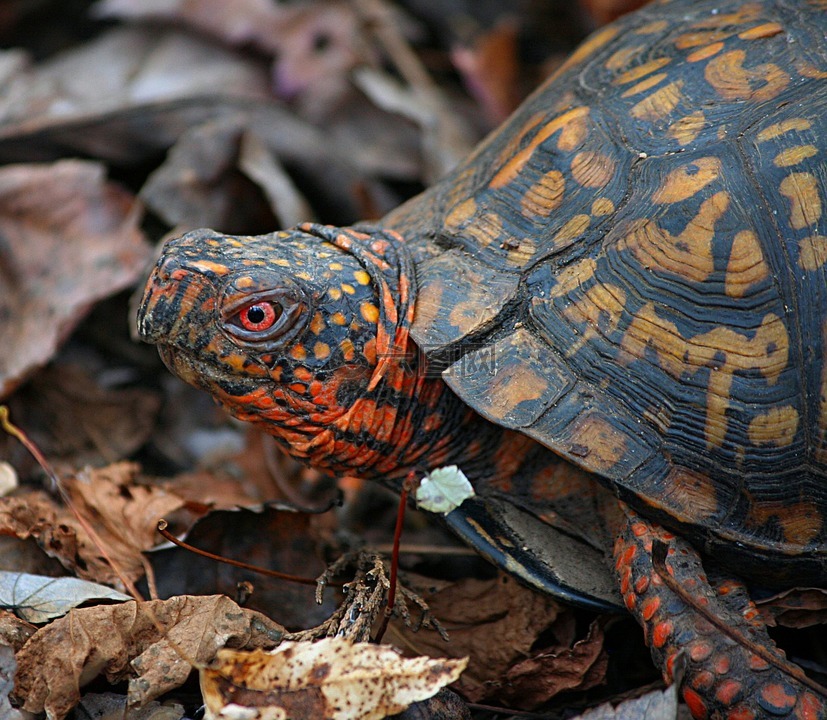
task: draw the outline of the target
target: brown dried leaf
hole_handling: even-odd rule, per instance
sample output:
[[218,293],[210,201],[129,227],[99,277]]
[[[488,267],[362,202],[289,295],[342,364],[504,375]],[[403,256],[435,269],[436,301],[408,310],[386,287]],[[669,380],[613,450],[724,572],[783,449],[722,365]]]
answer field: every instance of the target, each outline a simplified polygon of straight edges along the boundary
[[795,588],[779,594],[760,603],[760,609],[767,624],[795,628],[805,628],[827,624],[827,590],[819,588]]
[[[145,562],[142,553],[158,544],[157,522],[183,506],[184,502],[180,497],[161,488],[133,483],[140,468],[132,463],[122,462],[99,469],[87,469],[65,483],[76,509],[94,529],[109,556],[123,573],[133,580],[143,576]],[[121,584],[117,574],[92,540],[73,518],[66,518],[65,523],[75,525],[79,541],[78,553],[84,561],[83,567],[76,570],[79,576],[119,587]]]
[[[118,463],[105,468],[85,470],[65,483],[78,511],[96,531],[107,553],[129,579],[134,580],[145,574],[143,552],[158,544],[160,538],[156,533],[157,521],[182,506],[185,501],[171,492],[158,487],[136,484],[137,466],[130,463]],[[64,567],[83,578],[122,588],[117,574],[70,510],[57,505],[46,493],[32,492],[24,495],[0,498],[0,534],[13,535],[22,539],[34,536],[47,554],[58,559]]]
[[140,213],[133,196],[105,180],[103,165],[66,159],[51,165],[14,165],[0,169],[0,235],[4,240],[0,264],[0,388],[0,397],[6,394],[35,367],[45,364],[92,303],[130,285],[142,271],[151,251],[138,227]]
[[424,657],[404,658],[388,646],[350,642],[341,638],[327,638],[317,642],[283,643],[273,652],[238,653],[227,650],[220,651],[211,667],[201,671],[201,682],[208,718],[232,718],[241,716],[225,706],[232,702],[245,708],[259,708],[260,717],[277,718],[310,717],[320,720],[347,720],[356,717],[366,720],[380,720],[388,715],[402,711],[412,703],[432,696],[441,688],[457,679],[467,663],[466,659],[439,660]]
[[519,66],[517,45],[519,26],[512,18],[501,19],[497,25],[476,39],[472,47],[456,46],[451,53],[452,62],[461,74],[468,89],[480,105],[489,123],[493,127],[507,118],[519,103]]
[[[453,583],[425,597],[432,613],[447,630],[451,641],[446,643],[435,633],[415,633],[392,622],[388,637],[417,654],[427,654],[437,657],[447,655],[454,657],[469,656],[469,666],[456,687],[469,700],[477,702],[497,693],[509,668],[530,654],[537,637],[556,622],[562,610],[552,599],[523,587],[505,574],[495,579],[485,581],[468,579]],[[563,612],[562,621],[570,616]]]
[[19,650],[37,629],[35,626],[27,622],[16,617],[13,613],[6,610],[0,610],[0,646],[7,646],[11,648],[15,651]]
[[129,704],[142,704],[183,683],[189,675],[192,666],[180,656],[200,664],[211,662],[220,647],[250,648],[274,647],[282,636],[282,628],[261,614],[240,607],[224,596],[193,597],[179,596],[167,600],[76,609],[35,633],[17,654],[16,696],[23,701],[23,708],[31,712],[46,711],[49,720],[61,720],[80,699],[80,688],[102,672],[110,683],[129,678]]
[[570,647],[563,646],[533,654],[529,657],[511,666],[506,672],[498,696],[515,707],[526,709],[534,708],[565,690],[586,690],[604,681],[609,658],[603,650],[603,633],[598,621],[593,621],[587,636]]

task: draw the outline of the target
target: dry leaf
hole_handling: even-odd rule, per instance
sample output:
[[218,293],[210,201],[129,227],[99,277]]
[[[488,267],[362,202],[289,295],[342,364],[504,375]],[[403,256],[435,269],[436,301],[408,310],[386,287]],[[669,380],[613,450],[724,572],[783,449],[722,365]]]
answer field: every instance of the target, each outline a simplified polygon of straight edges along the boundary
[[12,165],[0,169],[0,233],[5,241],[0,276],[0,314],[4,319],[0,327],[0,397],[6,394],[35,367],[45,364],[92,303],[130,285],[142,271],[150,252],[138,227],[140,215],[134,198],[105,179],[103,166],[90,162],[68,160],[49,165]]
[[[317,642],[283,643],[273,652],[240,653],[224,650],[218,653],[215,663],[201,672],[201,682],[208,718],[218,719],[266,717],[273,720],[303,717],[321,720],[380,720],[388,715],[402,711],[412,703],[432,696],[441,688],[457,679],[467,663],[467,659],[404,658],[391,647],[366,643],[351,643],[341,638],[327,638]],[[246,712],[248,707],[258,709],[259,715]]]
[[462,75],[468,89],[480,105],[489,123],[493,127],[505,120],[518,105],[520,99],[519,87],[518,36],[519,26],[512,18],[501,19],[497,25],[479,37],[473,47],[458,46],[451,51],[451,60]]
[[765,621],[770,625],[777,625],[794,628],[807,628],[827,624],[827,590],[819,588],[793,588],[765,600],[760,601],[759,606]]
[[163,704],[153,701],[141,708],[129,707],[126,696],[112,693],[86,693],[75,711],[76,720],[180,720],[186,717],[183,706],[168,701]]
[[0,609],[0,646],[4,645],[10,647],[15,651],[19,650],[37,629],[35,626],[22,620],[9,611]]
[[[183,506],[184,501],[176,495],[158,487],[133,483],[139,468],[136,464],[123,462],[98,469],[85,469],[73,478],[64,482],[78,512],[92,525],[110,557],[122,572],[133,580],[143,576],[145,560],[142,553],[158,544],[161,540],[157,533],[157,522]],[[117,574],[92,540],[77,522],[67,518],[65,523],[75,525],[79,541],[78,553],[84,560],[83,568],[76,570],[80,576],[117,587],[121,584]]]
[[36,632],[17,654],[16,696],[22,700],[24,709],[33,712],[46,711],[49,720],[61,720],[80,699],[80,688],[102,672],[111,683],[129,678],[129,704],[142,704],[183,683],[192,667],[179,653],[197,663],[209,663],[220,647],[250,648],[275,646],[283,634],[282,628],[261,614],[241,608],[225,596],[178,596],[165,601],[136,602],[77,609]]
[[[103,468],[85,470],[64,482],[77,510],[95,530],[108,554],[122,573],[133,581],[144,575],[145,561],[142,553],[157,545],[161,539],[156,530],[158,520],[183,506],[184,500],[173,493],[160,487],[135,484],[138,466],[131,463],[117,463]],[[22,540],[33,536],[49,556],[57,558],[64,567],[82,578],[120,587],[120,578],[69,508],[59,506],[45,493],[31,492],[24,495],[0,498],[0,534],[14,535]]]
[[[427,654],[437,657],[447,655],[454,657],[469,656],[469,666],[456,687],[469,700],[477,702],[497,693],[510,666],[528,656],[537,638],[556,622],[561,611],[553,599],[524,587],[508,576],[502,575],[492,580],[465,579],[446,586],[436,592],[424,596],[434,616],[445,626],[451,640],[447,644],[435,633],[413,632],[394,623],[390,625],[388,637],[417,654]],[[569,617],[566,612],[561,618]]]
[[586,690],[604,681],[609,658],[603,650],[603,633],[598,621],[593,621],[586,637],[576,642],[570,647],[556,647],[552,649],[534,653],[529,657],[511,666],[502,679],[502,687],[497,696],[513,706],[523,709],[535,708],[564,690]]

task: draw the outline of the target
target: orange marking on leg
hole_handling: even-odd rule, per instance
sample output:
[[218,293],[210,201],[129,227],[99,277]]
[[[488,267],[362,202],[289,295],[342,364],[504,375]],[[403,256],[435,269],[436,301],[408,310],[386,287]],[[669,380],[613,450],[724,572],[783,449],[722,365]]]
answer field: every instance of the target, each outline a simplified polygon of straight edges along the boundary
[[726,720],[755,720],[755,713],[750,709],[742,706],[733,709],[728,712],[726,716]]
[[770,683],[763,686],[761,690],[761,697],[771,706],[780,710],[785,709],[790,709],[796,704],[796,696],[787,693],[787,689],[784,685],[777,683]]
[[796,714],[800,720],[817,720],[824,717],[825,713],[825,703],[815,695],[809,692],[803,692],[800,697],[799,707]]
[[729,672],[731,665],[731,661],[729,656],[724,654],[719,654],[713,661],[712,667],[717,674],[724,675]]
[[708,642],[704,640],[695,642],[690,648],[689,653],[690,659],[695,662],[701,662],[707,659],[713,653],[713,646]]
[[720,684],[715,693],[715,698],[721,703],[726,706],[731,705],[739,699],[743,690],[742,685],[738,682],[732,679],[727,679]]
[[674,628],[672,623],[668,621],[665,621],[656,625],[653,631],[652,640],[652,645],[657,648],[661,648],[665,645],[672,633]]
[[715,678],[713,674],[706,670],[698,672],[692,679],[691,684],[694,688],[701,690],[711,688],[715,682]]
[[703,718],[707,717],[707,708],[700,695],[694,691],[688,688],[684,688],[683,693],[683,697],[686,704],[689,708],[692,715],[696,718]]
[[644,576],[639,577],[635,584],[634,588],[636,593],[640,595],[644,594],[648,589],[650,585],[650,581],[649,577],[644,575]]
[[642,618],[646,621],[650,621],[660,606],[660,597],[653,597],[648,599],[643,603],[641,613]]

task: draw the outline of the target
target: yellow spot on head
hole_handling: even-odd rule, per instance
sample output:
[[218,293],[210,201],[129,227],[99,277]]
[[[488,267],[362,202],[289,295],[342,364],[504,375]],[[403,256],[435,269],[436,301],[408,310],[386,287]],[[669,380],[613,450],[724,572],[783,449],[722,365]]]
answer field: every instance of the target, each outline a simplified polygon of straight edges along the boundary
[[271,262],[275,265],[282,267],[290,267],[291,265],[289,261],[283,258],[275,258]]
[[380,313],[378,307],[372,303],[368,302],[363,302],[360,307],[360,311],[362,316],[367,322],[372,323],[378,322]]
[[342,291],[338,288],[332,287],[327,290],[329,296],[334,300],[339,300],[342,296]]
[[332,262],[328,264],[330,269],[335,271],[339,271],[343,270],[343,266],[341,263],[337,262]]
[[336,325],[343,326],[347,324],[347,321],[345,317],[342,313],[337,311],[330,316],[330,322]]
[[330,354],[330,348],[328,344],[321,342],[317,342],[314,346],[314,357],[318,360],[322,360],[327,358]]
[[354,277],[358,284],[365,285],[369,285],[371,281],[370,275],[366,271],[362,270],[358,270],[353,273]]
[[314,315],[309,325],[310,329],[315,335],[319,335],[324,329],[326,325],[324,318],[321,313],[317,311]]
[[229,270],[225,265],[207,260],[190,262],[190,268],[203,272],[210,272],[221,277],[229,272]]
[[346,283],[342,283],[341,286],[342,291],[348,294],[352,295],[355,293],[355,289],[353,285]]

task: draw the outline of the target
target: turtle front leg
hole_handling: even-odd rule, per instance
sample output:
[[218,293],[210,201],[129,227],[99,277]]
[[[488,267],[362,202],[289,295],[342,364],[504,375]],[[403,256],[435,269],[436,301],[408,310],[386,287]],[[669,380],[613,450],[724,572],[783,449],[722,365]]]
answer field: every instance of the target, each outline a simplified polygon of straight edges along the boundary
[[788,718],[811,720],[827,718],[827,698],[799,682],[723,633],[669,588],[655,568],[652,555],[653,541],[659,540],[667,546],[666,570],[699,604],[709,609],[729,627],[783,659],[783,652],[775,646],[741,582],[733,579],[711,584],[704,573],[700,556],[689,543],[642,518],[628,507],[624,507],[626,518],[614,547],[615,567],[625,605],[642,626],[655,663],[660,667],[667,682],[672,682],[679,653],[683,651],[686,669],[681,693],[695,718],[725,718],[729,720],[750,720]]

